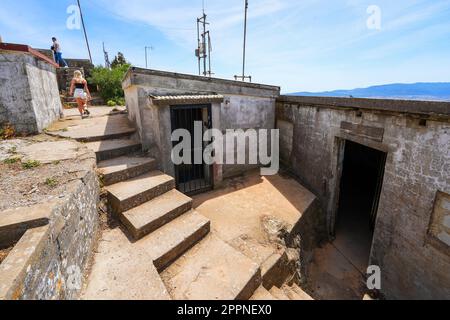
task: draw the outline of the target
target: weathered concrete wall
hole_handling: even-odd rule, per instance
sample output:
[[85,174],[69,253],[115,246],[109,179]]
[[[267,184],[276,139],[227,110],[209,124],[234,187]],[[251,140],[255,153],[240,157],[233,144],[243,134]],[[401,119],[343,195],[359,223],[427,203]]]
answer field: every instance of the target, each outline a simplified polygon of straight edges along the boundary
[[11,123],[17,132],[30,134],[41,132],[49,125],[60,117],[62,113],[62,107],[59,95],[54,66],[27,53],[0,50],[0,124]]
[[[95,169],[96,158],[93,152],[86,149],[87,154],[81,161],[86,165],[85,170],[79,174],[79,178],[67,184],[67,197],[38,206],[45,205],[45,209],[48,213],[48,224],[39,228],[29,229],[0,266],[0,300],[44,300],[77,299],[81,290],[84,273],[95,242],[98,225],[98,216],[97,205],[99,197],[99,185]],[[33,212],[33,207],[28,209]]]
[[[278,87],[202,77],[150,70],[131,68],[126,76],[123,83],[130,120],[136,125],[145,149],[150,151],[157,156],[163,170],[169,174],[173,174],[174,170],[170,160],[172,144],[170,140],[171,132],[170,106],[162,107],[152,105],[149,96],[187,94],[220,94],[224,96],[224,102],[220,104],[212,104],[212,111],[213,127],[224,132],[228,129],[273,129],[275,125],[275,100],[280,95]],[[220,179],[236,175],[256,167],[249,165],[224,165],[215,170],[221,174]]]
[[437,192],[450,193],[450,103],[435,103],[377,100],[288,97],[281,97],[277,104],[277,117],[283,140],[291,140],[293,144],[282,145],[281,152],[291,170],[320,198],[329,231],[333,229],[339,186],[339,156],[343,141],[350,140],[386,152],[387,158],[385,173],[371,255],[370,264],[379,265],[382,271],[382,291],[388,298],[443,299],[450,297],[450,253],[429,241],[429,228]]

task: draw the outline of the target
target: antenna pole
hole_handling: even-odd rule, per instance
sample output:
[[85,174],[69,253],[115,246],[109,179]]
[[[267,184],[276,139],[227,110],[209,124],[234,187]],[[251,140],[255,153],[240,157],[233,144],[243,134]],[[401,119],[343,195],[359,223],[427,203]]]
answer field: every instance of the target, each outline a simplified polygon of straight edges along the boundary
[[198,17],[197,22],[197,29],[198,41],[198,45],[197,54],[196,52],[198,59],[198,70],[200,76],[201,74],[201,56],[200,49],[201,45],[200,40],[200,20]]
[[203,13],[203,35],[202,33],[203,46],[202,50],[204,54],[205,59],[203,59],[204,71],[203,73],[205,77],[207,74],[207,70],[206,72],[207,67],[206,60],[206,15],[207,14]]
[[241,79],[240,80],[244,81],[247,79],[249,79],[250,83],[252,81],[252,77],[250,76],[246,76],[245,74],[246,54],[247,31],[247,26],[248,10],[249,4],[248,0],[245,0],[245,9],[244,28],[244,34],[243,53],[243,60],[242,71],[242,75],[240,76],[235,75],[235,80]]
[[[211,77],[212,74],[211,69],[211,52],[212,52],[210,31],[206,29],[209,24],[207,21],[207,16],[205,13],[203,7],[203,13],[201,18],[197,18],[197,30],[198,38],[197,36],[198,43],[198,47],[196,50],[196,55],[198,59],[198,63],[199,75],[207,76]],[[201,71],[203,66],[203,72]]]
[[148,69],[148,48],[151,51],[153,51],[154,47],[153,49],[153,46],[147,47],[149,46],[145,46],[145,59],[146,69]]
[[77,0],[78,8],[79,6],[80,16],[84,33],[84,35],[88,51],[89,55],[89,58],[92,65],[92,61],[93,62],[90,48],[87,34],[85,26],[84,20],[80,3],[80,0]]
[[246,55],[246,45],[247,27],[247,20],[248,4],[248,0],[245,0],[245,11],[244,30],[244,35],[243,54],[243,67],[242,76],[244,79],[245,75],[245,71]]

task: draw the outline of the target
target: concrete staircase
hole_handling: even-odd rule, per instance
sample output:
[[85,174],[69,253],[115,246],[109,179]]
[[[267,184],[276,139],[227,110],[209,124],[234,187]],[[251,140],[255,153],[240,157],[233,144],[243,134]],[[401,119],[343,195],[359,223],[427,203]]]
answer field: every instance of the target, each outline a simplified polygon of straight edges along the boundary
[[274,286],[269,290],[268,290],[262,286],[257,289],[253,295],[250,300],[293,300],[304,301],[315,300],[305,292],[296,284],[289,285],[284,285],[280,288]]
[[220,300],[249,299],[262,282],[261,269],[257,264],[224,242],[211,231],[210,221],[192,209],[192,199],[186,196],[175,189],[175,179],[157,170],[157,164],[154,159],[139,154],[140,144],[135,140],[127,126],[122,133],[115,131],[113,135],[99,136],[95,134],[86,137],[76,136],[78,141],[89,141],[85,144],[96,153],[99,173],[107,194],[107,199],[110,210],[121,222],[123,227],[104,231],[96,255],[90,278],[82,295],[83,299],[191,299]]

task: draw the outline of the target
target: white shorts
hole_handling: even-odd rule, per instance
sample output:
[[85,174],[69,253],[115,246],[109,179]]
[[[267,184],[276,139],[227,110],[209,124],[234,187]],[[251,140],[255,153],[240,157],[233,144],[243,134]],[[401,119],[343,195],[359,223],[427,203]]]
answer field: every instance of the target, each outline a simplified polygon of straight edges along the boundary
[[87,99],[87,95],[86,92],[82,89],[75,89],[74,94],[74,98],[86,100]]

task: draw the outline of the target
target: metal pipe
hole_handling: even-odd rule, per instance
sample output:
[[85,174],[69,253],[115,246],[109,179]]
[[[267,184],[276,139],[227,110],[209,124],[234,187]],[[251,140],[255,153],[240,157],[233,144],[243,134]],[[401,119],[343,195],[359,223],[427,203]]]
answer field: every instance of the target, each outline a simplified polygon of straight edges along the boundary
[[243,67],[242,76],[243,82],[245,79],[245,72],[246,54],[246,44],[247,26],[247,20],[248,4],[248,0],[245,0],[245,11],[244,30],[244,36],[243,55]]
[[80,0],[77,0],[78,5],[80,13],[80,16],[84,33],[84,35],[88,51],[89,55],[89,58],[92,65],[93,62],[90,48],[87,34],[85,26],[84,20],[80,3]]
[[204,65],[204,76],[208,75],[207,74],[207,69],[206,52],[206,15],[204,12],[203,17],[203,35],[202,33],[203,47],[202,49],[204,57],[203,63]]
[[146,69],[148,69],[148,65],[147,50],[147,46],[145,46],[145,59]]
[[197,28],[198,44],[198,63],[199,75],[201,75],[201,66],[200,49],[200,26],[199,28],[200,23],[200,19],[197,19]]

